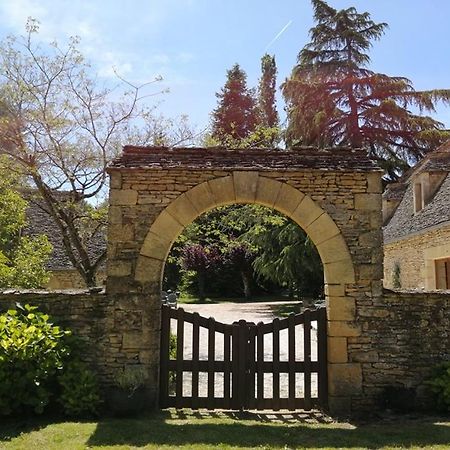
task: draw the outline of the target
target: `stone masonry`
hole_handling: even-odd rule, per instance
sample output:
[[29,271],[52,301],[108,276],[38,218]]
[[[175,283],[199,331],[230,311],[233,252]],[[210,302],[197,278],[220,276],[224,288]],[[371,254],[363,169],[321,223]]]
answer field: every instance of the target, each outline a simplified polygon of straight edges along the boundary
[[[360,405],[365,394],[363,388],[363,365],[351,357],[350,342],[361,336],[363,331],[358,320],[358,302],[366,304],[381,296],[382,288],[381,203],[381,170],[359,150],[318,151],[314,149],[306,149],[290,152],[254,150],[178,149],[125,147],[123,155],[108,168],[111,179],[108,247],[107,292],[112,294],[133,293],[142,295],[144,300],[157,310],[164,262],[172,244],[184,227],[205,211],[221,205],[236,203],[257,203],[271,207],[287,215],[306,231],[315,244],[324,263],[328,318],[329,376],[329,406],[334,411],[351,411],[354,405]],[[153,363],[156,377],[159,360]],[[151,346],[157,346],[156,342],[147,342]]]
[[48,313],[54,322],[66,329],[72,330],[73,334],[81,338],[83,348],[82,357],[97,374],[103,391],[113,384],[115,375],[125,366],[138,365],[148,369],[147,391],[149,407],[156,407],[157,390],[158,382],[156,374],[151,363],[159,356],[159,315],[157,310],[152,309],[148,302],[143,302],[140,296],[132,295],[108,295],[81,290],[48,292],[47,291],[8,291],[0,294],[0,313],[10,309],[14,309],[17,302],[36,306],[42,311]]
[[407,387],[417,391],[417,406],[426,406],[428,396],[423,382],[434,364],[449,359],[450,293],[398,293],[382,289],[381,171],[358,150],[321,151],[306,149],[291,152],[246,150],[141,148],[125,147],[123,155],[109,169],[111,179],[106,294],[72,293],[9,293],[0,295],[0,310],[9,308],[18,300],[39,306],[86,340],[86,360],[98,371],[103,387],[110,385],[117,370],[127,365],[140,365],[147,369],[149,405],[157,405],[158,389],[160,326],[160,290],[165,260],[172,244],[184,227],[205,211],[224,204],[241,203],[257,203],[271,207],[287,215],[306,231],[318,249],[324,266],[328,324],[328,350],[329,406],[332,412],[355,414],[378,408],[385,387]]

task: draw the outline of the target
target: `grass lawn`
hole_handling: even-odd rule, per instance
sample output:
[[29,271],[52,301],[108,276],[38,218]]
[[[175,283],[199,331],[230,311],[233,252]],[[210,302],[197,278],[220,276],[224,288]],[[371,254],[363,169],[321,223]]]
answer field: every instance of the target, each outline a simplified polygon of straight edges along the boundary
[[58,449],[68,450],[75,449],[194,449],[248,449],[252,448],[267,449],[316,448],[320,449],[397,448],[424,448],[448,450],[450,446],[450,419],[423,417],[417,418],[395,417],[365,424],[336,423],[318,414],[274,414],[201,412],[167,410],[133,419],[103,419],[99,421],[74,422],[57,420],[34,419],[19,421],[2,421],[0,425],[0,449],[43,449],[47,450]]

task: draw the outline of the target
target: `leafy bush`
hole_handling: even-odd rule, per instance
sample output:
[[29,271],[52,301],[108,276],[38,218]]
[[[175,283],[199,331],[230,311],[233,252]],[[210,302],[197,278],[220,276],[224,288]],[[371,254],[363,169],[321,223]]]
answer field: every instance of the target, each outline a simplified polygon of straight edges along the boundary
[[61,388],[61,392],[58,401],[62,406],[65,414],[69,416],[81,416],[87,413],[96,415],[98,412],[98,408],[101,402],[97,381],[93,373],[89,370],[85,364],[80,361],[75,360],[66,364],[63,372],[58,378],[58,383]]
[[436,398],[438,408],[444,411],[450,412],[450,361],[441,364],[435,367],[433,371],[430,379],[427,383],[430,387]]
[[9,414],[31,409],[37,413],[42,413],[45,407],[49,403],[51,395],[51,385],[57,371],[63,369],[63,361],[67,356],[70,350],[65,346],[63,338],[69,333],[50,323],[48,315],[36,311],[36,307],[28,306],[22,307],[18,304],[18,310],[11,310],[0,316],[0,414]]
[[74,358],[73,338],[70,331],[64,330],[49,321],[49,316],[38,311],[36,307],[28,305],[22,306],[17,303],[17,310],[10,310],[0,316],[0,415],[6,415],[27,412],[42,413],[51,400],[57,400],[63,407],[65,414],[78,415],[85,413],[94,413],[99,403],[98,391],[93,374],[80,362]]

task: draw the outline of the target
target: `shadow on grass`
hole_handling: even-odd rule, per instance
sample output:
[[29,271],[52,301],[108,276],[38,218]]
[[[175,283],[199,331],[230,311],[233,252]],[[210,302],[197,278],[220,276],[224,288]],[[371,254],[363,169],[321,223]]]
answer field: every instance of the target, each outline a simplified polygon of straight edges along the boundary
[[450,425],[441,423],[436,423],[430,419],[423,419],[419,421],[405,421],[401,419],[390,423],[375,423],[355,427],[348,424],[324,424],[313,420],[311,425],[307,419],[274,420],[266,415],[256,414],[243,417],[239,415],[224,418],[211,412],[202,417],[192,412],[184,416],[174,415],[167,411],[161,413],[136,419],[116,419],[102,420],[87,442],[89,446],[102,446],[125,445],[138,447],[148,445],[160,446],[164,445],[179,446],[185,445],[194,447],[204,445],[216,446],[221,445],[252,447],[264,446],[301,448],[334,448],[349,447],[378,448],[383,446],[394,447],[401,447],[441,445],[445,447],[450,446]]

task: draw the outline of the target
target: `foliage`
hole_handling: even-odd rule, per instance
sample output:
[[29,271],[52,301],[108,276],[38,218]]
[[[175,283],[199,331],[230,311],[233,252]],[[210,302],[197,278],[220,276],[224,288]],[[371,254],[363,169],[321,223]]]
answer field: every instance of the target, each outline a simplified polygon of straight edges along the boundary
[[93,374],[78,358],[77,353],[80,349],[75,346],[76,342],[70,331],[64,330],[50,322],[49,316],[38,311],[34,306],[17,304],[17,309],[8,311],[0,316],[0,414],[5,415],[32,412],[41,414],[51,401],[55,400],[62,405],[65,414],[77,416],[96,413],[100,402],[97,383]]
[[260,223],[255,223],[242,237],[259,250],[253,264],[256,274],[260,277],[288,288],[293,295],[317,298],[323,295],[323,270],[321,260],[316,248],[301,228],[285,216],[272,212],[272,214],[262,215]]
[[[49,274],[44,265],[48,258],[52,250],[52,246],[45,235],[38,235],[40,236],[30,237],[25,236],[20,238],[19,246],[15,250],[14,257],[8,262],[12,265],[8,267],[8,263],[4,264],[0,263],[0,283],[5,287],[11,287],[34,288],[43,286],[49,280]],[[1,279],[7,283],[2,284]],[[5,273],[5,278],[2,277]],[[5,269],[6,273],[2,270]]]
[[[259,127],[266,129],[277,129],[279,124],[279,119],[276,107],[276,83],[277,69],[275,59],[275,57],[265,54],[261,60],[261,70],[262,74],[259,82],[258,91],[258,95]],[[275,145],[278,140],[278,136],[274,134],[265,141],[261,143],[261,146],[272,147]]]
[[[117,75],[117,83],[110,87],[101,84],[79,50],[79,38],[71,38],[65,46],[54,42],[48,46],[38,42],[39,22],[29,18],[25,36],[9,36],[0,47],[0,87],[3,102],[0,106],[0,151],[21,166],[29,181],[31,187],[37,189],[39,205],[56,224],[69,260],[88,286],[96,286],[96,273],[106,256],[106,249],[91,251],[105,235],[106,219],[105,208],[102,203],[107,191],[106,167],[112,158],[117,155],[123,143],[145,145],[154,144],[175,144],[185,137],[192,137],[186,119],[172,122],[154,114],[154,108],[144,107],[143,100],[151,95],[145,91],[152,82],[135,85]],[[92,207],[96,203],[102,205],[98,208]],[[177,128],[167,130],[168,125]]]
[[415,163],[426,153],[435,148],[450,137],[449,133],[440,122],[421,114],[435,112],[436,102],[450,103],[450,90],[415,91],[411,81],[404,77],[393,77],[371,71],[367,67],[370,61],[368,52],[374,40],[380,39],[388,24],[372,22],[369,13],[358,13],[354,7],[337,11],[322,0],[312,0],[316,25],[310,30],[311,40],[299,53],[298,62],[291,75],[281,87],[287,104],[288,118],[287,145],[347,146],[367,148],[370,155],[378,159],[392,178],[396,178],[400,171]]
[[16,287],[31,288],[40,287],[48,281],[48,274],[45,269],[45,265],[52,248],[46,236],[31,237],[22,235],[22,230],[26,224],[25,212],[28,204],[17,191],[19,189],[20,177],[11,171],[11,167],[4,158],[0,158],[0,277],[0,288]]
[[214,246],[207,247],[200,244],[192,244],[184,247],[182,257],[182,266],[188,271],[193,271],[197,274],[198,292],[201,300],[205,299],[205,285],[206,279],[205,279],[207,271],[214,269],[217,265],[221,263],[221,256],[217,248]]
[[[171,249],[166,267],[165,283],[172,288],[198,295],[200,291],[192,287],[198,287],[198,274],[201,273],[204,290],[203,295],[216,296],[239,296],[243,294],[249,297],[255,289],[260,291],[287,288],[298,295],[307,296],[321,295],[323,283],[323,273],[319,255],[302,230],[285,216],[267,208],[256,205],[232,205],[217,208],[199,217],[183,231]],[[183,264],[184,248],[189,249],[190,265]],[[208,253],[212,249],[214,263],[210,263]],[[237,283],[236,279],[241,279],[241,283]],[[191,286],[194,279],[196,284]]]
[[87,414],[96,415],[98,412],[98,408],[101,403],[98,384],[95,376],[91,370],[85,364],[78,360],[74,360],[66,363],[63,371],[57,378],[61,391],[58,400],[62,407],[66,415],[74,417],[84,416]]
[[123,368],[115,375],[114,380],[116,386],[125,391],[127,391],[130,397],[134,394],[136,390],[143,386],[148,378],[148,374],[144,367],[136,365],[137,366],[127,366]]
[[444,411],[450,412],[450,362],[448,361],[439,365],[434,368],[432,375],[430,379],[427,383],[430,387],[436,398],[438,408]]
[[0,413],[5,415],[30,410],[41,414],[50,400],[54,375],[64,367],[64,359],[69,355],[69,348],[65,345],[63,337],[70,333],[51,323],[47,315],[37,311],[37,308],[27,305],[23,308],[18,305],[18,310],[11,310],[0,316]]
[[227,79],[224,86],[219,93],[215,93],[218,100],[218,105],[212,114],[212,138],[216,140],[222,145],[226,146],[230,138],[236,141],[247,138],[255,130],[257,123],[257,112],[255,96],[253,91],[247,87],[247,78],[246,74],[237,63],[231,69],[227,71]]
[[253,275],[252,264],[255,258],[255,254],[252,250],[249,245],[244,242],[234,242],[225,251],[225,261],[233,267],[235,267],[240,273],[244,290],[244,295],[246,299],[251,298],[251,287]]
[[169,344],[169,359],[174,360],[176,359],[177,343],[177,338],[176,334],[172,333],[170,333]]

